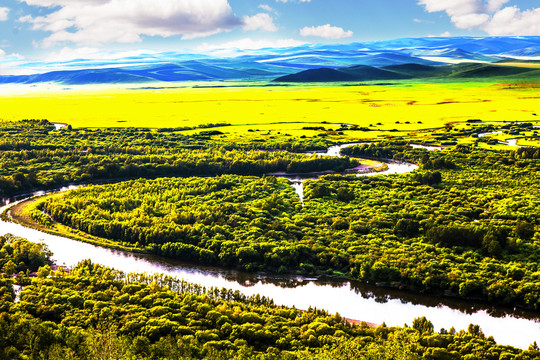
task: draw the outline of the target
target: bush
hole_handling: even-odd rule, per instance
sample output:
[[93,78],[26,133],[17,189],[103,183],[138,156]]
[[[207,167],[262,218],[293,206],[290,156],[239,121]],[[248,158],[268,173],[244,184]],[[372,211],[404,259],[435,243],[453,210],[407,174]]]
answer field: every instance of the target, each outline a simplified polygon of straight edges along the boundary
[[483,234],[481,230],[475,227],[447,225],[430,228],[426,234],[426,240],[432,243],[439,244],[446,247],[462,246],[469,247],[479,248],[482,246]]

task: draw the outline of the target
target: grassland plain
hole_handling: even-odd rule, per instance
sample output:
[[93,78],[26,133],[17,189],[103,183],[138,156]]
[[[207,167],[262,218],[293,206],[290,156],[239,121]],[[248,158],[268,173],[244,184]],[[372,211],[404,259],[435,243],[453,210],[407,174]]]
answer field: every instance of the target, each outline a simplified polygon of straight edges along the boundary
[[[183,154],[188,161],[194,154],[194,146],[206,145],[204,152],[219,151],[229,144],[230,159],[242,159],[250,142],[257,146],[298,141],[303,153],[318,144],[391,137],[409,142],[424,141],[447,146],[447,151],[435,152],[412,149],[397,142],[362,150],[369,156],[391,158],[393,147],[406,147],[393,158],[419,163],[421,170],[415,174],[388,178],[361,179],[333,176],[306,183],[306,206],[300,210],[272,214],[256,225],[280,241],[273,257],[268,260],[276,271],[292,269],[296,263],[305,274],[329,273],[337,276],[348,275],[363,281],[396,286],[405,284],[412,290],[439,293],[446,291],[464,298],[477,299],[538,309],[538,221],[536,196],[538,165],[536,154],[481,150],[476,148],[510,149],[496,142],[519,137],[533,142],[539,140],[531,123],[538,126],[538,88],[532,84],[463,83],[332,87],[325,86],[146,89],[133,90],[105,89],[59,91],[45,94],[38,91],[21,95],[22,99],[7,98],[6,113],[18,103],[16,118],[48,117],[51,121],[69,123],[74,129],[55,130],[50,123],[7,124],[2,143],[5,148],[5,178],[21,189],[47,183],[40,180],[51,178],[55,185],[87,178],[85,174],[106,177],[128,164],[123,157],[144,156],[153,165],[156,154],[178,156],[179,147],[188,146]],[[514,350],[507,347],[488,348],[479,329],[472,327],[466,332],[433,335],[430,329],[418,343],[425,347],[435,344],[437,348],[417,352],[425,358],[513,358]],[[191,340],[199,350],[210,341],[231,341],[233,352],[247,344],[257,351],[303,351],[304,345],[283,347],[256,339],[235,343],[231,333],[208,327],[194,318]],[[229,240],[231,251],[220,257],[228,265],[236,262],[248,270],[258,271],[266,262],[259,254],[263,249],[257,242],[240,247]],[[141,324],[146,343],[157,348],[162,338],[150,334],[170,334],[168,322],[151,315],[149,324]],[[342,338],[326,344],[317,332],[305,345],[311,347],[327,345],[320,358],[336,358],[353,350],[334,346],[349,343]],[[83,314],[81,309],[53,307],[67,310],[65,314],[51,320],[52,310],[34,315],[41,320],[63,325]],[[225,134],[201,135],[206,129],[162,131],[164,127],[193,127],[210,123],[231,124],[217,129]],[[23,295],[21,304],[33,313],[45,300]],[[471,238],[471,244],[446,244],[453,230]],[[103,240],[72,228],[70,237],[96,243]],[[319,128],[342,129],[341,123],[375,129],[371,131],[324,131]],[[372,329],[382,349],[389,348],[384,327]],[[293,237],[303,233],[306,252],[291,252],[283,245],[302,245]],[[228,224],[207,225],[220,242],[223,230]],[[112,309],[112,314],[119,314],[116,308],[104,301],[92,309]],[[361,332],[358,348],[364,350],[369,332]],[[79,297],[92,302],[102,296],[101,292]],[[19,115],[35,110],[43,104],[41,116]],[[138,250],[136,243],[114,246],[121,249]],[[447,342],[454,338],[466,347],[466,351]],[[274,151],[262,151],[256,156],[274,156]],[[55,105],[57,114],[64,113],[70,119],[54,117]],[[44,287],[43,296],[58,291]],[[475,343],[474,347],[461,340],[461,335]],[[307,257],[311,262],[291,258],[295,255]],[[311,111],[304,123],[302,110]],[[19,153],[17,164],[8,156]],[[479,139],[478,133],[496,133]],[[22,343],[14,350],[23,351],[26,345]],[[115,323],[125,322],[123,317],[115,317]],[[79,327],[92,329],[89,321]],[[100,318],[94,324],[109,325]],[[15,327],[5,333],[19,334]],[[437,173],[440,182],[430,183]],[[109,311],[98,312],[105,319]],[[185,248],[193,249],[196,245],[186,244]],[[183,122],[185,112],[191,117]],[[60,233],[69,228],[63,224]],[[162,306],[160,300],[151,306]],[[154,168],[163,168],[159,161]],[[99,167],[84,166],[99,163]],[[288,157],[303,156],[292,153]]]
[[426,84],[397,82],[393,85],[338,86],[319,85],[271,86],[255,83],[234,84],[225,87],[221,84],[194,84],[164,87],[122,88],[107,86],[89,86],[65,88],[51,85],[41,85],[34,88],[18,87],[10,90],[10,95],[0,95],[2,106],[2,120],[47,119],[52,122],[67,123],[76,128],[85,127],[151,127],[155,128],[195,126],[210,123],[225,123],[233,125],[227,128],[229,134],[249,134],[253,137],[261,136],[256,132],[285,132],[293,136],[309,135],[317,131],[303,129],[323,123],[325,128],[337,130],[342,123],[366,127],[372,131],[350,133],[349,137],[364,138],[375,138],[396,130],[405,132],[443,127],[449,123],[463,122],[469,119],[481,119],[485,121],[529,121],[537,119],[536,114],[540,113],[539,90],[535,84],[504,84],[492,82],[430,83]]

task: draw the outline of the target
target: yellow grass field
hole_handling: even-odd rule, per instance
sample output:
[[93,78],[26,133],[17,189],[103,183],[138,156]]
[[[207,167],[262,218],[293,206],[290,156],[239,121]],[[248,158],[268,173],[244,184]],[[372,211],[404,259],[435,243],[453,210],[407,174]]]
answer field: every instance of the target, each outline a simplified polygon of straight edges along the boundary
[[232,133],[245,133],[249,130],[272,131],[282,131],[296,136],[307,131],[301,129],[306,126],[323,126],[327,128],[339,128],[339,124],[351,124],[372,128],[371,136],[382,130],[409,131],[442,127],[447,123],[478,119],[489,121],[529,121],[540,120],[535,114],[540,114],[540,90],[539,85],[478,83],[425,84],[406,84],[386,86],[293,86],[289,87],[267,86],[198,88],[193,86],[174,88],[145,88],[133,89],[125,88],[86,86],[64,89],[58,86],[42,85],[37,87],[12,89],[0,87],[0,119],[8,120],[31,119],[47,119],[52,122],[68,123],[75,127],[188,127],[211,123],[226,123],[233,124],[226,131]]
[[500,66],[520,67],[525,68],[540,68],[540,63],[534,62],[530,63],[524,62],[505,62],[503,63],[498,63],[495,65]]

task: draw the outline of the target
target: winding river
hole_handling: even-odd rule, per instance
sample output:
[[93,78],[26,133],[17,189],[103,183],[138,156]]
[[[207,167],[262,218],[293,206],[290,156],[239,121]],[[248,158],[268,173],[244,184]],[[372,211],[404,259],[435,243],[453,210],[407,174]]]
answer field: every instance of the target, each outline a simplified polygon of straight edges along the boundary
[[[414,164],[386,160],[385,162],[386,167],[385,171],[375,172],[368,166],[360,166],[356,168],[347,170],[343,173],[349,174],[353,174],[359,177],[366,176],[400,174],[414,171],[419,167]],[[274,175],[288,179],[298,195],[303,205],[304,197],[304,182],[309,179],[315,180],[323,175],[335,173],[331,171],[322,172],[303,174],[297,174],[275,173]],[[357,145],[367,144],[369,143],[350,143],[344,144],[330,146],[326,152],[314,152],[313,154],[320,156],[341,157],[341,150],[345,148]],[[420,148],[424,148],[428,150],[434,150],[435,147],[420,145],[412,145],[413,147]]]
[[[10,222],[0,221],[0,236],[8,233],[46,244],[53,253],[53,259],[58,265],[73,266],[82,260],[86,259],[127,272],[156,272],[178,277],[208,287],[223,287],[240,291],[247,295],[259,294],[272,298],[276,304],[304,309],[315,307],[327,310],[332,313],[338,312],[346,318],[357,319],[376,324],[385,323],[390,326],[401,326],[406,323],[410,325],[415,317],[425,316],[432,321],[436,329],[453,327],[458,330],[467,328],[470,323],[478,324],[486,334],[493,336],[498,343],[526,348],[534,341],[540,340],[540,320],[537,313],[494,307],[490,305],[431,296],[425,296],[384,288],[379,288],[356,282],[331,279],[314,279],[301,277],[273,276],[262,274],[251,274],[222,268],[198,266],[151,255],[132,253],[109,249],[48,234]],[[411,171],[416,167],[410,164],[390,164],[386,174]],[[0,214],[14,204],[7,203],[0,208]]]
[[[517,144],[517,141],[520,139],[514,138],[512,139],[507,139],[506,141],[502,141],[498,140],[497,142],[502,145],[506,145],[512,147],[522,147],[522,146]],[[496,131],[492,132],[482,133],[478,134],[479,139],[480,138],[485,137],[491,135],[500,134],[504,133],[501,131]]]

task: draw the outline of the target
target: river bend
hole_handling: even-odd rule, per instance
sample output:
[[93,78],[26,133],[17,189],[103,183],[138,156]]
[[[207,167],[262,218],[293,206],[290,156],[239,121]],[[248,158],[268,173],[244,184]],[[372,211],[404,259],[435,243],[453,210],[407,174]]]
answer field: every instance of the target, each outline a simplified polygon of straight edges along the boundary
[[[71,267],[85,259],[126,272],[164,273],[207,287],[227,288],[240,291],[247,295],[259,294],[273,299],[276,304],[304,309],[315,307],[327,310],[332,313],[338,312],[344,317],[379,324],[384,322],[390,326],[401,326],[406,323],[410,325],[415,317],[425,316],[433,322],[436,330],[453,327],[458,330],[467,328],[470,323],[479,324],[485,334],[492,335],[498,343],[526,348],[534,341],[540,340],[540,325],[537,313],[504,309],[478,303],[413,294],[384,288],[379,288],[355,282],[323,279],[314,279],[299,277],[285,277],[246,273],[222,268],[197,266],[151,255],[137,254],[105,248],[61,237],[48,234],[13,223],[0,220],[0,236],[9,233],[28,239],[33,242],[44,242],[53,253],[53,259],[57,264]],[[416,167],[410,164],[394,164],[399,167],[390,166],[386,173],[413,171]],[[8,209],[13,203],[0,207],[0,213]]]

